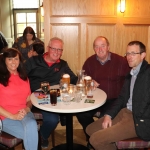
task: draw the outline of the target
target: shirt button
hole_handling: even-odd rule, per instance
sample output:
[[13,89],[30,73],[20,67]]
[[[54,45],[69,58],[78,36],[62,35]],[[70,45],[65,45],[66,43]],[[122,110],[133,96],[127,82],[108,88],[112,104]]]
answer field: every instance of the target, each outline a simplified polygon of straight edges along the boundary
[[135,125],[138,126],[138,124]]
[[141,119],[140,121],[143,122],[145,121]]

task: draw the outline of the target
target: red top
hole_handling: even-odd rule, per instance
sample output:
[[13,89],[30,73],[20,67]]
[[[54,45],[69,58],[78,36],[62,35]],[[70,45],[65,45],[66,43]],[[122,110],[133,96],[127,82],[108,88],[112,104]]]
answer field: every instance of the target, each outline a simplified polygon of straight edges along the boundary
[[[26,107],[27,97],[31,94],[29,82],[28,80],[26,81],[22,80],[19,76],[20,75],[13,75],[13,73],[10,77],[8,86],[6,86],[6,87],[1,84],[0,85],[0,106],[4,108],[6,110],[13,114],[17,113],[20,109],[22,109]],[[6,118],[0,115],[1,120]]]
[[[59,63],[60,61],[60,59],[59,59],[55,62],[48,62],[44,59],[46,63],[47,63],[49,67],[53,65],[55,63]],[[49,54],[47,53],[46,52],[43,56],[44,58],[47,57],[45,56]]]

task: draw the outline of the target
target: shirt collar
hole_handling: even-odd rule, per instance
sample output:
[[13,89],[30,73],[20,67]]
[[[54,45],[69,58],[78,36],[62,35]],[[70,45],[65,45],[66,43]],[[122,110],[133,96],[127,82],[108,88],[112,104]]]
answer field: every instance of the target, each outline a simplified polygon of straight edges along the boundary
[[[56,63],[59,63],[60,61],[60,59],[59,59],[55,62],[48,62],[44,59],[46,63],[47,63],[49,67]],[[48,55],[48,52],[46,52],[43,56],[43,58],[47,57],[45,56]]]
[[137,76],[138,72],[139,73],[142,63],[142,61],[135,69],[131,69],[130,74],[133,76]]
[[101,64],[102,65],[103,65],[108,61],[111,60],[111,53],[109,51],[107,59],[106,60],[106,61],[102,62],[96,54],[96,58]]

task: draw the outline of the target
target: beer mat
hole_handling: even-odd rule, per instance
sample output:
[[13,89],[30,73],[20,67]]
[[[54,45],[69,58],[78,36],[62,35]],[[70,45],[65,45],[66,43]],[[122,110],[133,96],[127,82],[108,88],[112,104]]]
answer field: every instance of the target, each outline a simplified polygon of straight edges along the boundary
[[34,94],[39,105],[45,104],[49,104],[50,102],[50,95],[48,94],[45,95],[43,92],[44,91],[35,91]]
[[96,101],[91,99],[86,99],[84,103],[94,103]]
[[73,102],[75,102],[75,99],[73,98],[70,100]]
[[59,97],[61,96],[57,97],[57,102],[61,102],[61,97]]
[[[46,95],[42,92],[44,91],[35,91],[34,94],[39,105],[45,104],[49,104],[50,102],[50,94],[46,94]],[[61,97],[59,97],[61,96],[57,97],[57,102],[61,102]]]

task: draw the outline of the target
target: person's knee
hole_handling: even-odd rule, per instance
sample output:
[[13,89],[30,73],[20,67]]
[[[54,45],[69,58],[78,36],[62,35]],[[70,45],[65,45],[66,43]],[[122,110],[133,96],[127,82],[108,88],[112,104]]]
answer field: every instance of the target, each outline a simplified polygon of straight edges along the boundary
[[59,117],[56,115],[51,116],[53,115],[49,115],[49,118],[48,116],[43,118],[43,122],[46,122],[52,125],[53,124],[58,124],[59,120]]
[[86,130],[85,130],[88,135],[91,136],[93,132],[92,131],[90,126],[92,125],[88,125],[86,128]]
[[28,122],[28,126],[31,127],[37,127],[37,123],[36,120],[32,119]]
[[[104,144],[102,139],[103,138],[99,138],[99,136],[97,132],[96,132],[92,134],[89,139],[90,144],[95,148],[99,148],[98,147]],[[102,143],[103,143],[103,144],[102,144]]]
[[52,118],[50,121],[51,123],[56,125],[57,123],[58,125],[59,119],[58,117],[54,117],[56,118]]
[[94,135],[91,135],[89,139],[90,144],[95,148],[97,145],[99,141],[99,140],[94,137]]

